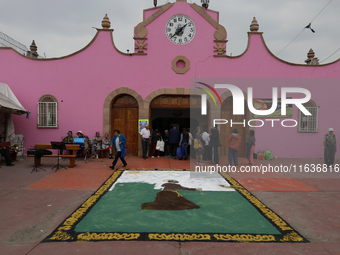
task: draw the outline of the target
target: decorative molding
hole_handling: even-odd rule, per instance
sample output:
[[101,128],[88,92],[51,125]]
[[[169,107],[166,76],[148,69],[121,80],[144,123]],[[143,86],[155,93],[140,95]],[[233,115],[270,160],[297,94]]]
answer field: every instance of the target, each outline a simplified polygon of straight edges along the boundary
[[220,43],[216,41],[217,46],[214,46],[214,52],[218,51],[217,52],[217,55],[224,55],[226,51],[226,44],[223,42]]
[[262,32],[252,31],[254,32],[247,32],[248,34],[248,36],[252,34],[258,34],[262,35],[264,33]]
[[253,32],[257,32],[259,29],[259,25],[255,17],[254,17],[250,26],[250,31]]
[[[180,74],[185,74],[190,68],[190,61],[184,56],[178,56],[174,58],[172,62],[172,69],[173,69],[175,73]],[[185,63],[185,67],[182,69],[177,68],[177,62],[179,61],[183,61]]]
[[134,30],[135,36],[139,38],[144,38],[146,37],[148,32],[146,28],[144,27],[146,26],[158,17],[168,9],[174,5],[170,3],[166,3],[168,4],[163,5],[160,9],[153,14],[142,22],[137,25]]
[[[39,102],[57,102],[58,104],[58,101],[56,97],[50,94],[46,94],[42,96],[41,96],[38,101]],[[49,98],[53,101],[45,101],[43,100],[48,99]]]
[[106,13],[102,21],[102,27],[105,29],[109,29],[111,25],[111,22],[110,22],[108,17]]
[[148,43],[144,43],[146,39],[142,39],[138,40],[138,38],[135,43],[135,49],[138,49],[138,53],[145,53],[144,50],[144,49],[147,50],[146,46],[147,46]]
[[218,40],[223,40],[227,37],[227,33],[225,28],[212,18],[209,14],[204,11],[202,7],[194,3],[195,4],[190,4],[193,9],[195,10],[204,18],[213,26],[217,29],[216,30],[214,34],[215,39]]

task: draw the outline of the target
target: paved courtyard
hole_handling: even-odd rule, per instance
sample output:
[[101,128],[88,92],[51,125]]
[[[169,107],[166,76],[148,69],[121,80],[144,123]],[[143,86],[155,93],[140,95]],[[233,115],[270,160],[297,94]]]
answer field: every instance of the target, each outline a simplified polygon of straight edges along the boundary
[[[31,173],[34,159],[28,157],[27,161],[23,159],[16,163],[14,167],[8,167],[3,164],[0,170],[0,219],[1,223],[0,240],[0,254],[28,254],[32,255],[47,254],[222,254],[340,254],[340,172],[315,173],[302,173],[298,171],[289,173],[230,173],[230,175],[293,227],[302,235],[310,241],[309,243],[229,243],[156,241],[152,242],[138,241],[73,242],[41,243],[56,227],[98,189],[113,172],[109,167],[112,160],[108,159],[93,160],[86,163],[82,160],[77,160],[75,168],[62,169],[56,172],[50,170],[56,163],[56,158],[42,158],[43,167],[46,171],[41,170]],[[190,169],[190,161],[181,161],[163,157],[144,160],[138,157],[128,156],[126,160],[128,164],[127,168],[150,169]],[[322,163],[323,159],[275,159],[271,161],[257,161],[255,166],[265,165],[295,167]],[[239,168],[247,165],[246,159],[240,158]],[[226,159],[222,158],[220,164],[226,164]],[[68,160],[60,162],[67,166]],[[335,164],[340,164],[339,158]],[[116,167],[121,167],[119,162]]]

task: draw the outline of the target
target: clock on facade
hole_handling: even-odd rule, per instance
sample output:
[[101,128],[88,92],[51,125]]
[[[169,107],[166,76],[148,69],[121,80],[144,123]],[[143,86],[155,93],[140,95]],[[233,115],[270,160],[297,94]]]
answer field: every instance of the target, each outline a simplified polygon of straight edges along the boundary
[[172,42],[180,45],[189,43],[194,37],[196,32],[196,28],[194,23],[191,18],[185,15],[178,14],[171,17],[166,24],[166,26],[165,31],[168,39]]

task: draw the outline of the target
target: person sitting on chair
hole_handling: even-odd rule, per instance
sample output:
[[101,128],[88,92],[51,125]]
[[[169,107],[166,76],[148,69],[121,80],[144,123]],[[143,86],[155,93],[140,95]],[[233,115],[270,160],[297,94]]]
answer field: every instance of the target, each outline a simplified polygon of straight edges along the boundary
[[9,148],[5,148],[0,145],[0,151],[1,155],[0,157],[3,156],[5,157],[6,165],[7,166],[14,166],[14,164],[12,164],[12,160],[11,157],[9,150]]
[[[65,144],[73,144],[74,142],[73,134],[72,131],[68,131],[68,135],[67,136],[63,138],[62,143]],[[60,149],[60,154],[63,154],[63,149]],[[68,154],[72,154],[72,150],[71,153]]]
[[100,133],[101,132],[97,131],[95,137],[93,137],[93,140],[94,142],[91,149],[92,153],[92,157],[94,157],[98,159],[98,155],[97,150],[100,150],[101,148],[102,140],[102,136],[101,138]]
[[109,135],[107,132],[104,136],[103,140],[102,141],[102,149],[108,149],[109,145],[110,147],[110,142]]
[[78,154],[79,157],[79,155],[83,150],[84,152],[85,150],[86,154],[89,147],[88,142],[89,138],[82,133],[82,131],[78,131],[76,134],[78,135],[74,138],[76,139],[77,138],[84,138],[84,142],[83,146],[84,147],[80,146],[80,149],[77,154]]

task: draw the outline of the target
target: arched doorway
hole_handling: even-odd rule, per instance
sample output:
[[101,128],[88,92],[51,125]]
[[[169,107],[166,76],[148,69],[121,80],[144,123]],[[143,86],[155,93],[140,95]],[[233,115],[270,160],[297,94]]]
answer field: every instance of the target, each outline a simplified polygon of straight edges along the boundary
[[[245,157],[246,155],[246,150],[245,146],[246,136],[247,135],[246,130],[246,126],[245,128],[243,124],[233,124],[232,128],[230,125],[230,120],[231,120],[235,123],[235,122],[239,122],[243,123],[246,119],[246,115],[233,115],[233,99],[232,97],[228,97],[223,103],[221,111],[221,119],[225,119],[229,122],[228,123],[223,125],[220,125],[220,137],[222,145],[220,149],[220,154],[224,156],[228,155],[228,145],[227,140],[229,136],[234,128],[237,128],[238,132],[241,137],[241,142],[238,153],[238,156]],[[244,103],[245,106],[244,109],[248,109],[246,107],[246,100]]]
[[127,141],[126,145],[127,147],[127,154],[134,155],[138,155],[138,143],[139,139],[138,134],[138,103],[135,98],[126,94],[122,94],[124,95],[120,95],[113,99],[112,107],[111,126],[111,131],[112,137],[115,129],[119,129],[122,134],[126,137]]
[[[203,117],[193,119],[193,116],[201,116],[200,112],[200,98],[199,96],[197,102],[194,106],[191,100],[190,95],[161,95],[152,100],[150,104],[150,120],[151,128],[159,127],[162,132],[166,129],[170,129],[172,124],[178,124],[180,132],[184,128],[195,128],[203,123],[206,125],[206,116],[202,116]],[[197,111],[197,114],[194,112]]]

